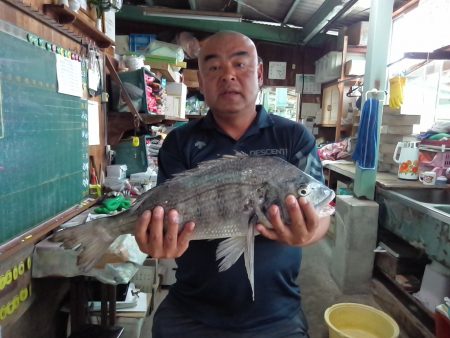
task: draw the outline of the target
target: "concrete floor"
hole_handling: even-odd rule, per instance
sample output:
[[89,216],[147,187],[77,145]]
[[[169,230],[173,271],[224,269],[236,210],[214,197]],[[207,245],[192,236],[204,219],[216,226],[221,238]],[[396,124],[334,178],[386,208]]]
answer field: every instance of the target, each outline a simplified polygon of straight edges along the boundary
[[[327,308],[335,303],[348,302],[360,303],[380,308],[370,293],[368,294],[344,295],[339,289],[330,274],[329,266],[331,257],[331,249],[329,240],[325,239],[315,245],[304,249],[302,266],[299,280],[302,290],[303,307],[309,322],[310,332],[311,338],[324,338],[328,337],[328,328],[324,320],[324,313]],[[146,319],[142,328],[140,338],[151,338],[151,332],[152,314]],[[162,290],[157,294],[156,301],[156,305],[164,298],[167,292],[166,290]],[[409,337],[401,333],[400,338],[407,338]]]

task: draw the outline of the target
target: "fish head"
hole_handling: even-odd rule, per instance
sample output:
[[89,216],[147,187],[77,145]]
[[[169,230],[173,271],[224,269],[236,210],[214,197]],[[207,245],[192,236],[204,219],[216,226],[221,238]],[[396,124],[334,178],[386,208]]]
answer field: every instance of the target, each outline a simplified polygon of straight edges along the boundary
[[306,183],[304,182],[299,184],[298,187],[296,197],[304,197],[311,203],[312,203],[316,210],[320,215],[332,214],[335,210],[328,205],[334,199],[335,195],[334,191],[330,189],[319,181],[310,181]]
[[[335,195],[334,191],[318,180],[294,166],[289,164],[279,167],[275,175],[272,177],[273,181],[271,185],[273,186],[272,196],[276,195],[276,200],[280,202],[285,200],[286,196],[292,194],[297,198],[304,197],[311,203],[319,214],[319,216],[324,215],[330,215],[334,212],[334,208],[330,208],[329,203],[334,199]],[[284,203],[276,203],[284,209]],[[286,214],[285,209],[282,214]]]

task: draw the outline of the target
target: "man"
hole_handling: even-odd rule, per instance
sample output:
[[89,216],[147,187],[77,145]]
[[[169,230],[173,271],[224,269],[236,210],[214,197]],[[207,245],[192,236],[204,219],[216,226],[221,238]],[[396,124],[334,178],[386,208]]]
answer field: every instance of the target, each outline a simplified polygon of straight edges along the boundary
[[[288,196],[285,201],[292,222],[288,225],[283,224],[277,206],[270,206],[267,216],[274,228],[269,230],[260,224],[255,227],[263,235],[255,237],[255,300],[253,301],[242,258],[232,267],[226,271],[218,273],[215,251],[219,240],[188,242],[196,224],[188,222],[178,234],[177,212],[171,209],[166,216],[161,207],[145,212],[139,219],[136,229],[136,238],[141,250],[156,258],[177,258],[178,269],[176,275],[177,282],[172,286],[167,297],[159,307],[154,318],[153,337],[308,337],[306,320],[301,307],[300,291],[296,281],[300,269],[301,247],[318,241],[328,231],[329,217],[319,218],[312,205],[302,198],[297,201],[294,196]],[[238,151],[253,155],[280,156],[318,179],[323,180],[322,169],[313,138],[302,125],[277,116],[269,115],[261,106],[255,106],[257,95],[263,79],[263,66],[259,63],[255,44],[247,37],[237,32],[220,32],[205,40],[199,53],[199,85],[210,110],[205,118],[191,122],[172,131],[165,140],[159,154],[159,183],[182,171],[195,167],[201,162],[232,154]],[[163,217],[167,217],[168,229],[164,235],[162,230]]]

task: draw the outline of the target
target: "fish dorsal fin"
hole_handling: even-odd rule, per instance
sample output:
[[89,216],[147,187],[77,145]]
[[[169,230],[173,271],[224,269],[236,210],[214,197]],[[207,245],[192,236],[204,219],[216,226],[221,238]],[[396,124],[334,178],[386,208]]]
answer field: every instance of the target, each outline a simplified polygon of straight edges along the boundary
[[233,161],[240,159],[250,157],[245,153],[236,151],[234,155],[224,155],[217,159],[209,160],[199,163],[197,167],[182,172],[174,175],[173,179],[181,178],[206,171],[210,170],[211,168],[220,166],[221,167],[228,162]]

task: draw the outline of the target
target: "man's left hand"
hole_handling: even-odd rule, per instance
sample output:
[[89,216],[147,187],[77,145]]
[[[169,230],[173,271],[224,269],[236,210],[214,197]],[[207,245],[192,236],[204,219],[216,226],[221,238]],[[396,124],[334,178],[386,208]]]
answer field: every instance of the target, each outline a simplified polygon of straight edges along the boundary
[[285,200],[286,207],[291,221],[291,224],[284,224],[281,218],[279,207],[275,205],[271,206],[268,211],[268,218],[274,229],[269,229],[261,224],[257,224],[256,229],[264,236],[270,239],[275,240],[293,246],[303,246],[314,243],[323,237],[329,229],[329,217],[319,217],[314,207],[306,198],[302,197],[297,200],[293,195],[288,195]]

